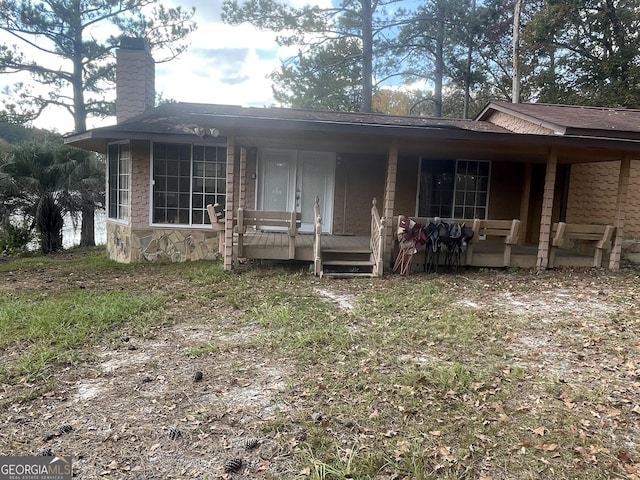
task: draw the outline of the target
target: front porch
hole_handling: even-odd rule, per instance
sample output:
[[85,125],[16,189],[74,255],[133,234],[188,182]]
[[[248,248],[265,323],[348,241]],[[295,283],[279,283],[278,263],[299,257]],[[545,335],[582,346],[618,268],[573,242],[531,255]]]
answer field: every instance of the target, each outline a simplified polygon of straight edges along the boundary
[[[315,259],[314,254],[314,235],[302,233],[295,236],[295,255],[293,259],[289,259],[289,238],[287,233],[254,231],[244,234],[244,258],[252,259],[285,261],[290,260],[313,263]],[[496,240],[477,241],[471,253],[468,249],[461,256],[460,265],[482,268],[505,267],[503,263],[504,253],[504,244]],[[363,251],[370,255],[370,238],[366,236],[349,236],[324,234],[321,239],[325,257],[331,252],[351,252],[353,257],[352,262],[359,262],[358,257]],[[594,253],[578,248],[558,249],[553,267],[585,267],[592,266]],[[508,267],[517,268],[536,268],[538,248],[537,244],[513,245]],[[411,272],[425,272],[426,250],[422,250],[413,256],[411,264]],[[350,272],[354,273],[366,265],[353,263]],[[601,266],[606,267],[609,262],[609,254],[604,254]],[[237,233],[234,237],[234,255],[237,259]],[[444,267],[445,255],[441,254],[439,264]],[[394,260],[398,252],[397,245],[393,252]],[[324,265],[329,265],[331,260],[325,260]]]
[[[228,238],[231,242],[231,250],[221,243],[221,251],[232,251],[234,261],[242,259],[309,262],[315,274],[321,276],[381,276],[385,273],[403,273],[452,269],[462,266],[479,267],[536,268],[541,257],[539,244],[518,242],[519,220],[476,220],[468,223],[473,225],[474,236],[466,247],[461,249],[457,259],[452,265],[446,252],[448,248],[439,246],[435,255],[431,245],[416,249],[402,245],[400,235],[395,236],[390,246],[391,264],[384,268],[382,259],[385,253],[381,240],[385,231],[384,220],[379,217],[374,201],[371,211],[372,228],[370,236],[360,235],[335,235],[322,233],[321,218],[317,216],[316,233],[298,232],[295,212],[264,212],[271,218],[277,213],[283,218],[283,231],[266,231],[255,225],[250,231],[243,227],[241,231],[234,219],[234,234]],[[563,224],[554,224],[553,230],[556,235],[552,243],[553,249],[548,262],[549,267],[607,267],[611,262],[613,226],[571,225],[566,229]],[[601,237],[568,238],[569,242],[563,242],[556,231],[572,229],[603,232]],[[260,212],[251,210],[247,213],[259,223]],[[214,228],[222,229],[222,223],[213,222]],[[239,218],[245,217],[244,209],[239,209]],[[393,223],[398,226],[400,217],[395,217]]]

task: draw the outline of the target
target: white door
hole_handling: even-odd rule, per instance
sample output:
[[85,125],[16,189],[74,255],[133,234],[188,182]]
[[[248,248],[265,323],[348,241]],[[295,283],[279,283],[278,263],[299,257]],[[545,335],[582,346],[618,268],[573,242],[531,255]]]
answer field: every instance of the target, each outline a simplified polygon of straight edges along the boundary
[[335,169],[335,155],[327,152],[316,152],[277,150],[261,150],[260,155],[260,180],[258,184],[259,208],[263,210],[288,211],[296,210],[301,213],[301,232],[313,232],[314,224],[314,205],[316,196],[320,201],[320,215],[322,216],[324,233],[331,233],[333,212],[334,181]]

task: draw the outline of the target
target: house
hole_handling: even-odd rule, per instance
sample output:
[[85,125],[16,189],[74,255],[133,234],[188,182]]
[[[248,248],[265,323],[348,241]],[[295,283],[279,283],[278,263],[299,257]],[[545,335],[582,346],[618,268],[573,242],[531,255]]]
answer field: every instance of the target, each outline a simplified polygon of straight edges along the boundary
[[[475,120],[461,120],[204,104],[170,103],[154,107],[154,62],[141,40],[124,39],[117,57],[117,124],[67,136],[68,144],[107,155],[107,251],[110,258],[123,262],[163,259],[177,261],[208,259],[223,255],[225,268],[232,269],[237,257],[312,261],[318,274],[339,263],[355,271],[364,261],[377,275],[392,264],[398,247],[393,243],[398,214],[419,218],[453,218],[478,225],[495,220],[519,226],[517,235],[486,229],[475,239],[469,264],[536,266],[539,270],[556,265],[593,264],[618,269],[623,239],[640,237],[640,111],[554,105],[490,103]],[[495,233],[500,250],[505,243],[504,251],[481,254]],[[207,206],[217,204],[222,211],[220,222],[211,218]],[[563,254],[565,243],[587,249]]]

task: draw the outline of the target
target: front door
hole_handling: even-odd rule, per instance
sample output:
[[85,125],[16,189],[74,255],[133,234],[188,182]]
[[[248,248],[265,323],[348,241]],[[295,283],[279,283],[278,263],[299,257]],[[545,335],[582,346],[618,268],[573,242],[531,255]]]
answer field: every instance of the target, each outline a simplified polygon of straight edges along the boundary
[[331,233],[333,212],[333,207],[335,164],[335,155],[327,152],[315,152],[267,149],[260,151],[259,158],[260,181],[258,183],[258,208],[262,210],[283,211],[290,211],[294,210],[301,213],[301,232],[313,232],[314,218],[314,205],[316,196],[320,201],[320,211],[323,221],[323,233]]

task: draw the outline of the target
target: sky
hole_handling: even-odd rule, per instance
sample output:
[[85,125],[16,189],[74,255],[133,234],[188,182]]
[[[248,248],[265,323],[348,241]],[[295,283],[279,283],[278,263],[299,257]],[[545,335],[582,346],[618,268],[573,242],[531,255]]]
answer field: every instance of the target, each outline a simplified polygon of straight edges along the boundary
[[[232,26],[222,23],[220,16],[222,0],[164,0],[165,7],[179,5],[186,9],[196,7],[195,20],[199,28],[188,37],[189,48],[176,59],[156,65],[156,92],[162,95],[162,99],[186,102],[215,103],[249,106],[269,106],[275,104],[270,81],[266,76],[278,68],[281,60],[295,54],[295,49],[283,49],[278,46],[273,32],[260,31],[249,25]],[[72,116],[64,111],[52,109],[33,122],[33,126],[68,133],[73,129]],[[93,119],[88,120],[88,128],[114,124],[115,117],[103,120]],[[0,75],[0,88],[19,80],[18,75]],[[0,43],[16,43],[0,34]],[[310,2],[303,0],[290,0],[296,6]],[[331,0],[320,0],[319,4]]]

